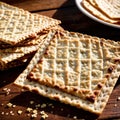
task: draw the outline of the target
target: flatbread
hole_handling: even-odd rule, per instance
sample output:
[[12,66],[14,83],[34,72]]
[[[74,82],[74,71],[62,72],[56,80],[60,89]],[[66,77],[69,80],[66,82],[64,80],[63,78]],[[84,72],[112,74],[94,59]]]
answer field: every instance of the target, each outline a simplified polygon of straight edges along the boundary
[[27,65],[30,61],[34,54],[35,53],[30,53],[32,54],[25,55],[22,57],[12,61],[4,64],[3,67],[0,63],[0,71],[3,71],[13,68],[20,66],[22,66]]
[[3,67],[10,62],[11,62],[20,58],[24,56],[24,55],[28,55],[29,53],[29,55],[36,52],[38,48],[38,46],[31,46],[33,47],[29,46],[31,47],[25,47],[27,48],[24,47],[12,49],[13,48],[5,49],[3,53],[1,49],[0,56],[0,66]]
[[48,87],[44,85],[40,84],[37,82],[33,81],[29,81],[26,77],[29,72],[28,70],[25,70],[23,74],[19,76],[19,77],[15,82],[14,81],[15,85],[25,88],[26,88],[30,91],[32,92],[33,91],[45,97],[47,97],[53,100],[56,100],[66,104],[68,104],[75,107],[84,109],[84,110],[100,115],[103,111],[111,94],[114,87],[117,81],[120,74],[120,71],[116,71],[114,77],[108,79],[108,80],[104,86],[101,90],[101,92],[97,99],[96,99],[94,103],[92,102],[86,101],[86,100],[81,98],[67,93],[59,90],[55,88]]
[[[64,35],[60,35],[59,32],[55,37],[55,38],[47,49],[46,54],[43,55],[39,62],[33,69],[30,73],[28,77],[29,79],[36,80],[42,84],[44,84],[51,87],[56,87],[71,94],[73,94],[77,96],[86,98],[94,101],[96,94],[99,94],[99,88],[100,90],[102,85],[107,79],[108,75],[110,75],[109,70],[108,72],[109,67],[115,69],[113,68],[117,66],[116,65],[113,61],[118,55],[118,53],[117,53],[120,49],[113,48],[113,46],[106,46],[102,40],[103,43],[101,45],[101,41],[96,40],[96,38],[89,36],[82,35],[79,37],[75,37],[76,33],[63,32]],[[107,47],[111,47],[110,49]],[[114,55],[112,54],[115,53]],[[94,99],[89,99],[92,98]]]
[[95,0],[83,0],[82,2],[82,6],[89,12],[96,17],[107,22],[114,24],[119,24],[120,22],[120,20],[112,20],[114,19],[109,18],[104,14],[102,14],[104,13],[100,11],[96,5],[94,1]]
[[55,30],[64,31],[64,29],[59,25],[55,25],[57,26],[54,26],[45,30],[44,30],[38,34],[37,35],[35,38],[29,38],[19,43],[18,43],[15,45],[14,46],[4,42],[0,41],[0,49],[4,49],[11,48],[20,47],[31,46],[35,45],[35,46],[39,44],[41,44],[42,40],[48,35],[51,30]]
[[118,0],[94,0],[100,10],[110,18],[113,19],[119,19],[120,21],[120,1]]
[[[119,47],[115,48],[115,45],[105,43],[102,39],[83,34],[64,31],[66,32],[58,33],[55,37],[51,42],[45,54],[41,57],[41,49],[39,49],[25,71],[16,79],[14,83],[19,86],[28,88],[31,91],[36,91],[40,94],[51,99],[58,100],[67,104],[69,104],[97,114],[101,114],[107,102],[109,97],[120,74],[120,60]],[[84,64],[78,64],[78,61],[79,61]],[[69,68],[67,63],[65,62],[70,63]],[[72,63],[69,61],[73,61]]]
[[4,69],[4,65],[5,67],[6,65],[7,64],[18,59],[22,58],[23,56],[28,55],[29,55],[34,53],[39,49],[37,48],[44,47],[44,49],[47,47],[50,41],[55,33],[55,31],[53,32],[52,30],[50,31],[49,32],[46,36],[45,35],[43,39],[41,39],[41,35],[38,39],[40,39],[40,43],[36,45],[28,46],[21,47],[17,47],[5,49],[0,50],[0,67],[1,65]]
[[61,23],[60,21],[49,17],[37,14],[32,14],[29,12],[7,4],[2,2],[0,2],[0,41],[13,45],[14,45],[21,42],[22,41],[28,38],[33,38],[37,36],[35,35],[45,29],[47,29],[53,26],[55,26]]

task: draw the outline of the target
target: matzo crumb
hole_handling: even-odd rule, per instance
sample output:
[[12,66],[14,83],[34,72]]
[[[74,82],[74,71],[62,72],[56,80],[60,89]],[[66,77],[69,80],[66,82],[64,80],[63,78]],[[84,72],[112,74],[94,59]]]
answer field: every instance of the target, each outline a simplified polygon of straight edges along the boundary
[[36,118],[37,116],[37,114],[32,114],[31,116],[32,118]]
[[3,90],[7,96],[8,94],[9,96],[10,90],[9,88],[3,88]]
[[11,112],[10,110],[10,115],[13,115],[11,116],[15,115],[12,110]]
[[45,108],[47,106],[44,102],[41,106],[41,108]]
[[33,109],[28,107],[26,110],[26,111],[30,113]]
[[2,106],[4,106],[3,102],[1,105]]
[[31,113],[37,114],[37,110],[33,110],[33,112]]
[[120,97],[118,97],[117,100],[120,101]]
[[117,107],[117,104],[114,104],[115,107]]
[[7,113],[6,111],[5,115],[9,115],[8,111]]
[[48,118],[48,115],[43,111],[39,112],[41,113],[41,118],[44,119]]
[[8,103],[7,106],[8,108],[9,106],[9,108],[13,106],[13,104],[12,103]]
[[2,112],[1,111],[1,115],[4,115],[6,113]]
[[34,101],[30,101],[30,104],[34,104]]
[[21,115],[23,111],[22,110],[18,110],[17,112],[20,116]]
[[34,106],[36,107],[37,108],[38,108],[42,105],[38,104]]
[[11,106],[14,108],[17,106],[15,105]]
[[48,106],[53,106],[53,104],[51,103],[49,103]]
[[14,112],[12,111],[10,111],[10,114]]
[[74,116],[73,119],[77,119],[77,116]]

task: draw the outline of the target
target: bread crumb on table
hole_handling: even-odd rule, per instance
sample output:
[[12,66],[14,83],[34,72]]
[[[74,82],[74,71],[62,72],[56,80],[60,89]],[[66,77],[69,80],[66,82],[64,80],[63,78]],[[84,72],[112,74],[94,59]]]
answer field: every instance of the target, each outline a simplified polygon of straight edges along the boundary
[[37,113],[36,115],[35,113],[31,115],[32,118],[36,118],[37,117]]
[[74,116],[73,119],[77,119],[77,116]]
[[114,107],[117,107],[117,104],[114,104]]
[[13,106],[13,104],[9,102],[7,105],[8,109],[9,108]]
[[30,113],[33,109],[29,107],[25,110]]
[[17,106],[15,105],[11,106],[14,108]]
[[32,113],[37,114],[37,110],[33,110]]
[[17,112],[20,116],[21,115],[23,111],[22,110],[18,110]]
[[120,97],[118,97],[117,100],[120,101]]
[[34,101],[30,101],[30,104],[34,104]]
[[44,119],[48,118],[48,115],[44,112],[46,111],[41,111],[40,114],[41,114],[41,118]]
[[45,108],[47,106],[44,102],[41,106],[41,108]]
[[5,87],[6,88],[3,88],[4,93],[5,91],[5,95],[9,95],[9,94],[11,90],[10,89]]
[[6,113],[2,112],[1,111],[1,115],[4,115]]

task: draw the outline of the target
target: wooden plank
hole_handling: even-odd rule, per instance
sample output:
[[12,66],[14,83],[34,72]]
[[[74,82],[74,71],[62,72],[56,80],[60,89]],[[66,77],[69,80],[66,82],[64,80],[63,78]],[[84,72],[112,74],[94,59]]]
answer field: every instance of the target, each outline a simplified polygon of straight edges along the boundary
[[3,0],[1,1],[5,2],[9,4],[12,4],[13,5],[24,9],[30,11],[38,11],[50,9],[54,9],[64,7],[76,5],[75,4],[73,0],[34,0],[34,3],[33,0]]

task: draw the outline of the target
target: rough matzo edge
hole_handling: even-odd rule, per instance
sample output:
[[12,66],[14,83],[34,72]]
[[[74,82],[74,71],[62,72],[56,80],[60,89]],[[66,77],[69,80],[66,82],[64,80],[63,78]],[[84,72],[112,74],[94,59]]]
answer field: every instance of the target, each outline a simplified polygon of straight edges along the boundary
[[53,33],[54,35],[56,31],[50,30],[49,32],[43,40],[41,40],[41,44],[35,45],[37,46],[24,47],[20,47],[20,50],[18,46],[18,48],[9,48],[4,50],[0,50],[5,52],[1,52],[0,55],[1,55],[0,60],[0,64],[4,69],[4,66],[10,62],[13,62],[11,61],[19,59],[25,55],[35,52],[39,49],[37,48],[41,48],[41,46],[44,47],[42,46],[46,47],[44,49],[47,47],[53,35]]
[[29,12],[10,5],[8,5],[5,3],[0,2],[0,15],[1,17],[0,24],[1,22],[0,27],[1,28],[0,32],[1,38],[0,36],[0,41],[2,41],[12,45],[14,45],[28,38],[30,38],[35,37],[37,33],[41,32],[42,30],[47,29],[53,26],[57,25],[61,23],[60,21],[49,17],[37,14],[32,14]]
[[115,76],[111,78],[111,76],[108,80],[105,85],[102,89],[99,96],[98,97],[95,101],[96,102],[92,103],[90,102],[75,96],[56,89],[55,88],[51,88],[44,85],[39,84],[39,83],[34,81],[30,81],[27,79],[26,78],[29,73],[31,70],[31,68],[34,62],[35,62],[36,65],[36,62],[34,61],[30,62],[32,63],[15,81],[14,84],[19,86],[25,88],[29,89],[31,91],[35,91],[41,95],[45,97],[47,97],[54,100],[58,100],[63,103],[68,104],[69,104],[78,108],[81,108],[87,111],[89,111],[96,114],[100,115],[104,109],[115,85],[117,81],[120,74],[120,65],[119,67],[119,71],[116,70],[112,76]]
[[[63,32],[61,33],[66,35],[62,36],[60,34],[56,35],[56,36],[52,42],[48,47],[46,52],[42,57],[38,63],[34,67],[28,76],[28,78],[32,81],[34,80],[39,82],[50,87],[55,87],[68,93],[71,94],[78,95],[76,96],[83,97],[91,101],[94,101],[98,95],[102,87],[105,83],[107,79],[107,77],[113,72],[108,69],[115,69],[117,62],[116,64],[112,58],[116,58],[118,56],[114,54],[120,50],[115,48],[111,45],[105,44],[105,39],[104,42],[99,38],[81,34],[75,33],[65,32],[67,33]],[[86,50],[85,44],[88,44],[94,49],[90,50],[89,46]],[[83,53],[83,55],[79,55],[79,50]],[[101,55],[97,55],[98,58],[94,57],[97,53]],[[103,59],[105,60],[102,60],[101,56],[103,53]],[[56,56],[60,56],[61,55],[59,54],[62,54],[60,58]],[[102,70],[100,69],[103,69],[103,77],[102,74]],[[84,47],[81,47],[83,43]],[[91,67],[90,69],[89,67],[89,63]],[[88,59],[92,59],[90,63],[90,60]],[[89,58],[89,54],[91,57]],[[83,65],[86,64],[87,66]],[[84,58],[81,57],[84,56]],[[102,49],[103,51],[100,50]],[[84,51],[87,50],[86,52]],[[62,53],[63,50],[63,55]],[[72,67],[72,72],[71,70]],[[78,75],[81,74],[80,76]]]
[[100,11],[97,6],[93,6],[95,5],[91,2],[94,0],[83,0],[82,2],[82,6],[89,12],[96,17],[100,19],[110,23],[117,24],[118,23],[119,25],[120,20],[114,20],[109,18]]
[[3,52],[4,50],[7,51],[4,49],[13,48],[19,47],[23,47],[27,46],[25,47],[34,46],[40,44],[41,44],[42,41],[45,37],[45,35],[46,37],[49,32],[49,30],[44,31],[46,32],[43,31],[38,34],[37,35],[36,37],[31,39],[29,38],[15,45],[14,46],[4,42],[0,41],[0,48]]
[[0,52],[3,53],[25,53],[26,50],[28,50],[28,51],[33,49],[31,48],[36,48],[37,50],[37,46],[43,43],[44,42],[44,38],[47,37],[48,34],[50,34],[50,30],[45,30],[47,31],[43,31],[36,36],[36,38],[34,38],[31,40],[32,39],[28,40],[30,39],[27,40],[27,39],[24,41],[20,43],[13,46],[9,44],[2,42],[0,42],[0,48],[1,46]]
[[[30,54],[36,51],[37,51],[37,50],[39,46],[38,45],[36,46],[25,47],[27,48],[24,47],[18,48],[17,49],[12,51],[13,50],[11,48],[7,49],[7,51],[6,52],[2,52],[2,51],[1,49],[0,56],[0,65],[3,66],[5,66],[3,65],[12,61],[20,58],[24,56],[25,55]],[[9,51],[10,49],[11,51]],[[25,51],[22,51],[23,50]],[[8,51],[10,52],[7,52]]]
[[[22,73],[24,74],[21,74],[15,82],[15,84],[16,84],[23,87],[27,87],[31,90],[30,91],[38,89],[36,90],[42,95],[48,97],[52,99],[58,99],[62,102],[69,104],[70,104],[77,107],[82,108],[91,112],[93,112],[97,114],[100,114],[104,108],[106,104],[110,94],[111,93],[116,81],[117,81],[118,77],[119,77],[119,73],[116,72],[116,70],[111,74],[115,74],[111,76],[108,80],[106,84],[108,84],[109,81],[110,86],[104,86],[102,89],[106,87],[108,87],[107,89],[107,93],[104,93],[107,97],[103,102],[103,99],[100,105],[100,106],[97,105],[99,105],[99,101],[98,103],[97,100],[102,98],[100,96],[103,95],[103,93],[104,92],[100,92],[100,95],[95,101],[94,103],[89,103],[91,102],[82,99],[73,95],[71,95],[67,93],[65,93],[54,88],[47,87],[36,82],[31,81],[31,83],[29,80],[25,80],[27,75],[28,75],[34,65],[35,64],[37,63],[35,59],[38,57],[39,57],[37,53],[31,62],[31,64],[29,64],[28,68]],[[113,83],[114,81],[114,84],[111,84],[111,82]],[[111,86],[111,89],[108,88]],[[98,106],[99,107],[99,108],[94,108],[97,107]],[[115,80],[111,80],[113,79],[115,79]],[[56,93],[57,91],[57,95]],[[111,78],[112,76],[112,79]]]
[[2,71],[6,70],[20,66],[27,65],[32,58],[34,54],[34,51],[33,53],[25,55],[22,57],[7,63],[6,63],[3,65],[0,64],[0,71]]
[[40,44],[45,37],[47,36],[50,31],[51,30],[55,30],[64,31],[64,29],[59,25],[54,26],[52,27],[42,31],[38,34],[37,35],[36,37],[31,39],[29,38],[19,43],[18,43],[15,45],[14,46],[4,42],[0,41],[0,49],[2,49],[0,50],[9,48],[18,47],[31,46]]

